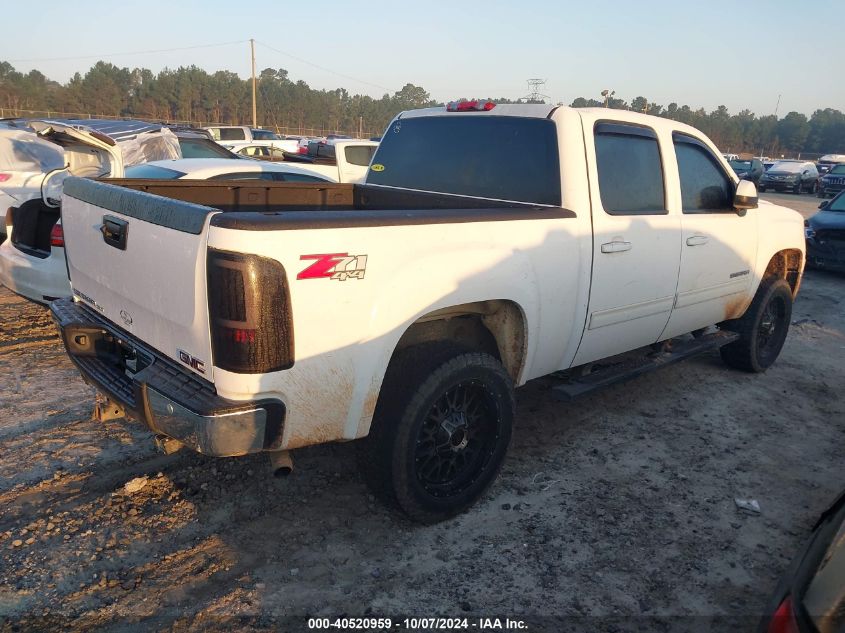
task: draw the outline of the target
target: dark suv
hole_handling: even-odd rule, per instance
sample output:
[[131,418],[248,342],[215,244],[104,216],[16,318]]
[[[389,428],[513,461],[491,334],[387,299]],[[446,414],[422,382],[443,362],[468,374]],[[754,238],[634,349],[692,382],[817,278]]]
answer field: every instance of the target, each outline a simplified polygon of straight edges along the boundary
[[838,194],[845,188],[845,164],[840,164],[830,167],[832,168],[819,179],[818,196],[822,198]]
[[801,161],[777,161],[769,170],[765,172],[760,180],[758,190],[763,193],[768,189],[779,191],[791,191],[798,194],[804,191],[815,193],[818,187],[818,171],[813,163]]
[[761,161],[757,159],[742,160],[741,158],[729,161],[731,167],[740,179],[748,180],[758,185],[765,170]]

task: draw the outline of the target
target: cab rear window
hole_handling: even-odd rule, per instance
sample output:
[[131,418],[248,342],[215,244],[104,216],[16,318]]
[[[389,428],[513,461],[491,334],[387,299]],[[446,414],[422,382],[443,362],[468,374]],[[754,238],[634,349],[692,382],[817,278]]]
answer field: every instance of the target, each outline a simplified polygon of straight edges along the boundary
[[550,119],[455,114],[451,115],[401,119],[393,122],[383,137],[368,174],[367,183],[435,192],[557,206],[561,204],[561,182],[556,127]]

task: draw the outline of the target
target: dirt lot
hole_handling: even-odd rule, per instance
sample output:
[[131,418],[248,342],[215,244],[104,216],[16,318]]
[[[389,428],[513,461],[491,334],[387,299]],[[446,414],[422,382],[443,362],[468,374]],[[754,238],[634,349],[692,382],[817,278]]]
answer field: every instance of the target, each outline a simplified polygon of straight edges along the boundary
[[[712,353],[565,406],[554,399],[544,379],[521,388],[515,437],[502,475],[482,502],[456,520],[432,527],[417,527],[375,502],[356,473],[353,444],[298,450],[294,475],[284,480],[271,479],[262,457],[216,460],[184,452],[165,457],[155,452],[149,434],[134,424],[90,421],[93,396],[64,355],[45,310],[0,289],[0,629],[209,630],[294,630],[287,616],[506,616],[527,618],[531,631],[583,628],[591,630],[690,630],[696,622],[722,630],[748,630],[817,515],[845,484],[845,361],[845,276],[809,272],[793,314],[794,325],[780,360],[766,375],[753,376],[726,369]],[[734,497],[758,499],[761,515],[742,514],[735,508]],[[141,490],[128,494],[123,485],[137,477],[149,478]]]

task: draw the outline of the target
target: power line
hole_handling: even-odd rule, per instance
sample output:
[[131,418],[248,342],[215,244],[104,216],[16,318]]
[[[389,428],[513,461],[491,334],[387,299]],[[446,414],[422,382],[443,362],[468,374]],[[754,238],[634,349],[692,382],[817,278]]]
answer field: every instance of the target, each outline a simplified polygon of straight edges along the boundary
[[219,47],[245,43],[249,40],[240,40],[238,41],[190,46],[162,49],[126,52],[102,54],[74,56],[69,56],[50,58],[39,58],[21,59],[5,60],[11,63],[36,62],[42,62],[72,60],[98,58],[104,58],[122,56],[161,53],[197,49]]
[[256,40],[257,43],[266,48],[280,54],[291,58],[305,64],[321,70],[356,82],[374,87],[390,92],[392,90],[384,86],[363,80],[341,73],[313,63],[292,54],[279,50],[260,41]]

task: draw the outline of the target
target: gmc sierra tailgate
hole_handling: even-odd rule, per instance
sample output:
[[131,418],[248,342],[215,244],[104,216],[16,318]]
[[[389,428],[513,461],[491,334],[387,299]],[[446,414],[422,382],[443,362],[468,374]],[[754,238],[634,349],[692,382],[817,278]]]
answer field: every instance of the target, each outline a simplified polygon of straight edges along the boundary
[[70,178],[64,182],[62,213],[68,268],[75,299],[86,304],[133,337],[208,380],[213,380],[206,294],[206,245],[208,218],[216,209],[86,179]]

